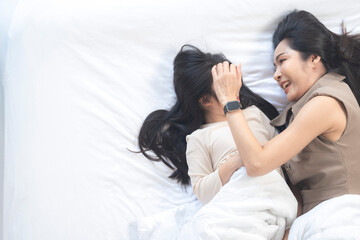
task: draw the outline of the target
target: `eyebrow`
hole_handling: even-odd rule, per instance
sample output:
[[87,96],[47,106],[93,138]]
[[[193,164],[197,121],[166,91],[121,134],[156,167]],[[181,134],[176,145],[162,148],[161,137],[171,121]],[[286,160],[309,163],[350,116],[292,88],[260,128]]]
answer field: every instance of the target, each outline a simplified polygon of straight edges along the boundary
[[277,60],[278,62],[278,58],[282,55],[286,53],[287,52],[283,52],[283,53],[278,54],[275,59],[275,62],[273,64],[274,64],[275,67],[275,63]]
[[275,60],[277,61],[280,56],[286,53],[284,52],[282,53],[281,53],[277,55]]

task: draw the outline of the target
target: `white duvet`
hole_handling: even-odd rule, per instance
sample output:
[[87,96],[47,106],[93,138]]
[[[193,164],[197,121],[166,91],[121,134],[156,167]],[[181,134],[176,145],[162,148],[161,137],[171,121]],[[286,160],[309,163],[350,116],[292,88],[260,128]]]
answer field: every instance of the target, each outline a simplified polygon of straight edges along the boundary
[[255,239],[282,239],[286,229],[290,227],[296,216],[297,208],[297,202],[284,180],[276,170],[264,176],[258,177],[249,177],[246,173],[245,168],[241,168],[233,175],[231,179],[209,203],[201,207],[200,203],[195,202],[182,207],[139,220],[139,233],[140,239],[179,239],[183,240],[196,239],[202,239],[206,240],[217,239],[244,239],[248,240]]
[[139,240],[183,240],[202,239],[206,240],[219,239],[244,239],[248,240],[257,239],[282,239],[285,230],[291,226],[289,240],[360,240],[360,195],[345,195],[328,200],[320,204],[309,212],[295,219],[297,203],[285,183],[277,172],[273,172],[264,176],[254,178],[247,176],[244,167],[233,175],[230,182],[223,187],[213,200],[203,206],[198,200],[139,220],[138,224]]
[[290,232],[289,239],[292,240],[360,240],[360,195],[354,195],[348,194],[325,201],[320,204],[307,213],[301,216],[295,220]]

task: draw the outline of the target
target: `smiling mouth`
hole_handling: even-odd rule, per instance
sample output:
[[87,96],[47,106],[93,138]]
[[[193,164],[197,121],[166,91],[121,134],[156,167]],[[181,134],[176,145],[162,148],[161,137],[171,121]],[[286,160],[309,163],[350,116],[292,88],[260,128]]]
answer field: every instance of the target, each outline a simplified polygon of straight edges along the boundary
[[291,84],[289,83],[291,82],[287,81],[282,84],[282,88],[285,89]]

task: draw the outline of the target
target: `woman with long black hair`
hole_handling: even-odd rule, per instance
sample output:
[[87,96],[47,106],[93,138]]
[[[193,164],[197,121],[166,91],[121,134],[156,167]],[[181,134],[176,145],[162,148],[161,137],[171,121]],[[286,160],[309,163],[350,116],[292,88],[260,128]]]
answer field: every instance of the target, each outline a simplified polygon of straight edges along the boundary
[[[296,215],[297,207],[297,202],[283,178],[281,169],[275,170],[263,177],[251,178],[247,176],[232,136],[226,120],[226,115],[238,107],[242,109],[246,120],[257,140],[263,144],[275,136],[277,131],[270,124],[270,120],[278,115],[277,110],[268,102],[254,93],[244,85],[240,91],[240,97],[224,109],[214,93],[211,70],[214,65],[228,60],[221,54],[204,53],[194,46],[184,45],[174,59],[174,73],[173,77],[176,101],[173,107],[169,110],[157,110],[149,114],[142,125],[138,139],[141,153],[151,160],[164,162],[167,166],[174,170],[170,177],[185,185],[191,183],[195,194],[203,204],[209,203],[211,207],[201,209],[190,223],[184,228],[189,235],[182,235],[184,240],[189,236],[193,239],[202,236],[206,239],[213,239],[209,236],[224,236],[223,229],[234,228],[232,237],[236,239],[250,239],[258,237],[269,239],[282,239],[284,232],[291,224]],[[216,208],[216,212],[208,210]],[[221,192],[223,197],[218,197]],[[152,151],[155,155],[148,153]]]
[[[212,87],[212,81],[211,69],[214,64],[221,63],[228,60],[221,54],[216,54],[204,53],[194,46],[188,45],[184,45],[174,59],[173,70],[173,82],[176,95],[176,102],[170,110],[157,110],[148,115],[141,128],[138,139],[140,150],[148,159],[156,161],[161,161],[174,171],[170,177],[185,185],[190,183],[186,158],[186,136],[198,129],[204,124],[216,121],[226,121],[222,107],[217,114],[213,114],[214,120],[207,119],[207,113],[206,109],[210,102],[214,104],[218,102]],[[244,109],[251,106],[255,106],[263,112],[270,120],[276,117],[278,114],[277,110],[271,104],[244,85],[241,89],[240,96],[241,108]],[[147,154],[150,149],[156,155]]]
[[[308,213],[302,216],[302,229],[313,229],[305,238],[302,231],[290,232],[290,239],[309,239],[311,235],[318,239],[357,239],[360,235],[360,140],[360,36],[347,33],[343,26],[343,34],[336,34],[327,29],[318,19],[308,12],[295,10],[288,14],[278,25],[273,35],[275,79],[284,91],[290,104],[273,122],[274,126],[286,124],[286,129],[264,145],[258,142],[251,132],[241,109],[239,109],[226,116],[240,155],[249,175],[254,176],[261,176],[283,165],[292,184],[300,191],[302,199],[302,213]],[[214,89],[222,107],[235,100],[241,86],[241,71],[237,70],[227,61],[213,67]],[[306,218],[322,217],[320,221]],[[336,215],[337,223],[331,214],[340,213]]]

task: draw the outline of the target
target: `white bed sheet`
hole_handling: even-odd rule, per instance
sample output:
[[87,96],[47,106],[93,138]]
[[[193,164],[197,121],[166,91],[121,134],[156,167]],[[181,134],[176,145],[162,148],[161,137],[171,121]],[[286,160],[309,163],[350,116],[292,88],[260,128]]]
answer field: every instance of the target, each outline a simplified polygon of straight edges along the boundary
[[[17,4],[17,0],[2,0],[0,3],[0,233],[4,232],[3,231],[3,202],[4,196],[3,192],[4,188],[4,103],[3,88],[1,83],[4,76],[4,70],[6,57],[7,43],[7,34],[13,13]],[[1,233],[0,235],[0,240],[3,240]]]
[[152,163],[139,154],[132,153],[128,149],[137,150],[137,134],[143,120],[152,110],[170,107],[174,99],[172,87],[172,62],[175,55],[184,43],[194,44],[205,51],[222,52],[235,63],[242,63],[244,81],[256,92],[268,99],[280,110],[285,106],[286,100],[281,90],[272,79],[273,68],[272,63],[271,34],[277,21],[283,13],[295,8],[309,10],[335,32],[339,32],[342,18],[349,30],[360,32],[360,2],[356,0],[337,1],[333,0],[274,1],[262,0],[229,0],[225,1],[207,0],[190,1],[140,0],[20,0],[9,31],[5,77],[2,81],[5,101],[4,162],[4,219],[2,236],[4,240],[62,240],[137,239],[137,219],[197,201],[189,187],[186,191],[175,182],[166,177],[172,172],[161,164]]

